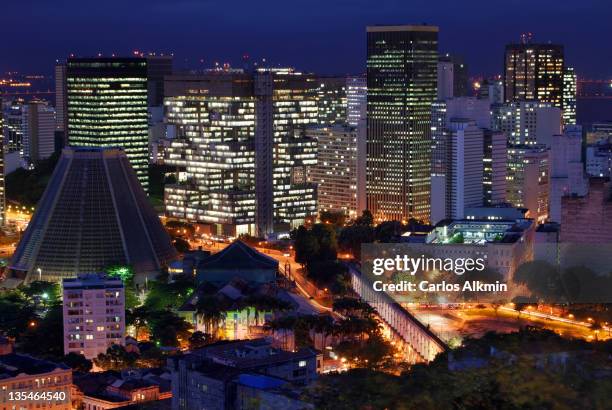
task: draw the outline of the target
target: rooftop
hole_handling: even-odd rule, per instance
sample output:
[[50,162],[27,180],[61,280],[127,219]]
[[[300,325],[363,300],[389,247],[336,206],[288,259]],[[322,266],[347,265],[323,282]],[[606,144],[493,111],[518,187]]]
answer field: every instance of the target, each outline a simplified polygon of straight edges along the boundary
[[202,260],[198,265],[198,270],[257,270],[261,269],[268,270],[278,270],[278,261],[250,247],[240,240],[236,240],[221,251]]
[[0,380],[16,377],[20,374],[36,375],[49,373],[57,369],[60,370],[67,370],[71,368],[63,364],[59,364],[48,361],[35,358],[27,355],[13,353],[0,356]]
[[257,368],[263,366],[272,365],[292,360],[308,359],[316,356],[316,352],[314,349],[304,348],[294,352],[287,351],[272,347],[271,343],[266,339],[263,338],[259,339],[255,339],[208,346],[193,352],[194,355],[211,360],[212,362],[239,369]]

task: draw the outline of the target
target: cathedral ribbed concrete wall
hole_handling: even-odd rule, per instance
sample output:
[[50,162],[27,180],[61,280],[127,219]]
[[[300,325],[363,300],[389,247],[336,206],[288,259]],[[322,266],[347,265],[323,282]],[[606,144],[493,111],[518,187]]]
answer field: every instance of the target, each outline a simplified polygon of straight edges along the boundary
[[35,213],[17,248],[9,266],[12,275],[30,281],[39,279],[57,281],[67,277],[74,277],[79,273],[98,272],[111,265],[119,264],[132,266],[137,275],[156,274],[170,260],[176,256],[176,252],[154,209],[149,204],[145,193],[123,150],[115,148],[67,148],[63,152]]

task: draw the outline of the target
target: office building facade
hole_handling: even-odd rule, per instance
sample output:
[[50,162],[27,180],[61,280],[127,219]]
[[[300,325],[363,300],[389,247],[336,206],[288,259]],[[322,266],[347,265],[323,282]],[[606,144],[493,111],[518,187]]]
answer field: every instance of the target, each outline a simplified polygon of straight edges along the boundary
[[341,213],[352,219],[358,216],[359,205],[358,200],[359,196],[357,180],[358,176],[358,136],[356,128],[339,124],[331,127],[319,127],[307,129],[306,135],[317,141],[317,163],[309,169],[309,181],[317,184],[318,204],[318,211]]
[[178,95],[166,98],[167,115],[166,122],[175,137],[168,149],[165,164],[185,168],[185,179],[178,184],[166,187],[166,201],[168,216],[212,225],[216,233],[233,236],[245,233],[264,236],[276,231],[287,231],[317,212],[317,186],[307,181],[308,169],[316,164],[316,140],[305,136],[305,128],[319,123],[316,77],[285,69],[281,70],[260,70],[252,74],[238,73],[210,73],[198,76],[171,76],[165,93]]
[[459,219],[464,217],[465,209],[482,205],[483,179],[483,130],[477,127],[474,121],[463,119],[454,119],[449,122],[448,128],[444,135],[444,156],[440,173],[432,174],[431,213],[431,221],[435,223],[446,218]]
[[31,164],[35,164],[40,161],[49,158],[55,151],[55,137],[56,115],[55,109],[43,101],[34,100],[30,102],[23,107],[23,113],[24,117],[23,126],[23,157],[26,162]]
[[520,43],[508,44],[505,49],[504,72],[504,93],[506,102],[519,101],[538,101],[542,103],[549,103],[560,109],[564,109],[564,51],[563,46],[552,44],[539,44],[532,42],[531,35],[523,35]]
[[321,77],[317,78],[318,85],[317,92],[317,99],[319,122],[320,125],[325,125],[342,124],[347,122],[347,78],[343,76],[330,77]]
[[563,74],[563,119],[564,125],[575,125],[576,123],[577,93],[577,77],[573,67],[566,67]]
[[567,196],[582,196],[586,195],[587,187],[587,180],[584,171],[584,164],[582,160],[582,126],[572,125],[574,126],[566,126],[564,134],[554,136],[550,154],[550,208],[549,221],[561,223],[562,212],[561,207],[562,197]]
[[372,26],[367,28],[367,162],[366,166],[367,180],[367,206],[377,221],[388,220],[407,220],[411,218],[425,221],[429,219],[430,207],[431,139],[431,105],[437,96],[438,28],[433,26]]
[[550,148],[553,135],[559,135],[562,131],[562,111],[548,103],[521,101],[492,106],[493,120],[493,130],[504,132],[507,135],[509,144],[520,145],[542,145]]
[[492,206],[506,202],[506,184],[507,162],[508,158],[507,149],[507,139],[504,133],[483,129],[483,142],[484,146],[483,153],[483,206]]
[[527,217],[534,219],[539,223],[543,223],[548,219],[549,205],[549,152],[544,146],[515,146],[508,146],[507,180],[506,189],[506,201],[518,208],[525,208],[528,210]]
[[143,58],[69,58],[66,67],[66,95],[68,144],[72,146],[103,147],[120,147],[124,149],[143,187],[148,190],[148,167],[149,157],[147,95],[147,61]]

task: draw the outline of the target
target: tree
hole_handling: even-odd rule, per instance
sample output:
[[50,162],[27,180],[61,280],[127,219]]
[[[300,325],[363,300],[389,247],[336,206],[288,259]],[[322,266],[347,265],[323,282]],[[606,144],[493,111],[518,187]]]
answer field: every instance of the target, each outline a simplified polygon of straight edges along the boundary
[[142,330],[148,327],[148,320],[152,317],[153,312],[147,305],[143,305],[130,309],[126,310],[126,324],[129,325],[134,326],[135,332],[135,338],[139,341],[141,334]]
[[353,224],[343,228],[340,232],[338,239],[338,244],[341,250],[350,252],[358,261],[361,257],[361,245],[365,243],[370,243],[374,242],[374,231],[371,225],[353,223]]
[[400,221],[384,221],[375,227],[375,239],[380,242],[384,243],[388,243],[392,242],[403,233],[403,227]]
[[361,317],[371,317],[376,311],[366,302],[358,298],[350,297],[342,297],[337,299],[333,303],[333,310],[343,315],[347,316],[349,315]]
[[39,161],[34,169],[30,170],[19,168],[6,176],[5,182],[6,188],[6,198],[28,207],[36,205],[42,196],[47,184],[59,158],[59,153],[55,153],[45,160]]
[[316,256],[318,260],[328,261],[337,259],[337,245],[336,232],[333,226],[325,224],[314,224],[311,230],[319,246],[319,250]]
[[164,366],[166,362],[166,357],[161,349],[156,346],[151,346],[146,349],[142,350],[140,355],[136,358],[135,367],[144,368],[159,368]]
[[190,251],[191,250],[189,242],[187,240],[180,238],[176,237],[173,241],[174,246],[179,253],[186,253]]
[[92,368],[92,363],[90,360],[86,359],[84,355],[73,352],[68,353],[63,359],[63,363],[70,367],[75,371],[83,373],[88,373]]
[[357,218],[356,217],[355,224],[358,225],[363,225],[372,227],[374,222],[373,216],[371,212],[368,210],[364,210],[361,216]]
[[206,295],[199,298],[195,305],[196,315],[201,316],[205,325],[205,329],[210,333],[213,338],[217,338],[218,327],[219,323],[225,318],[227,307],[222,305],[217,297],[213,295]]
[[47,307],[60,301],[60,291],[59,284],[55,282],[41,281],[32,281],[29,285],[20,287],[20,290],[37,305]]
[[110,278],[118,278],[122,280],[124,287],[125,303],[126,309],[130,309],[134,308],[140,304],[135,288],[134,279],[135,272],[132,266],[128,265],[111,265],[103,269]]
[[341,227],[345,225],[346,219],[346,215],[342,212],[338,212],[320,211],[320,219],[323,224],[329,224],[336,227]]
[[520,265],[513,278],[513,281],[518,284],[525,285],[531,291],[532,295],[541,300],[552,300],[556,301],[563,297],[565,293],[561,278],[561,272],[555,266],[543,261],[531,261]]
[[120,345],[114,344],[107,349],[106,353],[100,353],[93,361],[96,365],[98,367],[104,370],[113,370],[120,371],[134,366],[138,357],[135,353],[126,351],[124,347]]
[[149,282],[150,286],[145,303],[151,311],[162,310],[169,308],[179,308],[188,298],[194,291],[195,284],[193,278],[177,278],[177,280],[173,282],[167,283],[161,280]]
[[5,334],[10,337],[16,337],[22,334],[31,326],[38,324],[39,319],[32,304],[25,299],[23,295],[17,292],[12,292],[0,297],[0,332]]
[[314,259],[319,254],[319,244],[317,240],[310,230],[303,226],[299,226],[294,232],[295,261],[301,264],[305,265]]
[[214,341],[213,337],[209,334],[200,331],[196,331],[189,337],[189,349],[193,351],[194,350],[199,349],[213,342]]
[[163,311],[158,311],[151,315],[150,322],[150,327],[153,339],[159,345],[176,347],[180,346],[181,341],[186,344],[190,335],[191,325],[182,318],[178,316],[168,309]]
[[44,357],[59,361],[64,356],[63,351],[63,309],[61,304],[57,303],[49,307],[44,315],[33,322],[34,326],[28,326],[27,330],[22,337],[21,348],[27,353],[40,357]]

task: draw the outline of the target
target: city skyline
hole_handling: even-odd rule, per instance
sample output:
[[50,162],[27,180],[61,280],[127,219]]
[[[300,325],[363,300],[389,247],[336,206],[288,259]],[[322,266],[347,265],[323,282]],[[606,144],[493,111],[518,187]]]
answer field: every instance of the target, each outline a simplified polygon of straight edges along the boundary
[[[109,1],[85,6],[73,0],[31,1],[23,18],[13,18],[22,6],[6,5],[0,83],[0,407],[99,410],[122,408],[189,410],[212,409],[348,410],[418,408],[609,408],[612,373],[612,74],[606,39],[612,37],[605,17],[612,8],[601,0],[587,0],[573,6],[553,0],[467,1],[336,0],[299,3],[192,0]],[[32,72],[2,71],[5,64],[37,68]]]
[[[521,33],[532,32],[536,42],[565,44],[567,64],[575,67],[578,75],[588,77],[608,77],[612,59],[611,53],[599,53],[597,60],[590,57],[599,50],[605,49],[605,41],[612,33],[605,20],[610,7],[606,2],[594,0],[570,5],[548,1],[528,2],[529,14],[524,13],[527,2],[515,1],[511,9],[491,9],[488,3],[479,0],[459,5],[447,1],[433,10],[429,4],[420,1],[408,8],[399,2],[388,0],[376,5],[366,1],[344,1],[324,5],[316,3],[298,13],[286,15],[284,7],[272,0],[255,8],[246,2],[239,5],[244,12],[237,13],[221,4],[194,1],[164,2],[131,2],[129,6],[113,2],[86,6],[70,0],[63,2],[64,7],[48,6],[46,2],[37,2],[37,7],[28,9],[29,18],[25,27],[22,19],[8,19],[0,31],[6,38],[21,32],[20,41],[5,44],[0,70],[52,73],[53,67],[49,62],[70,56],[129,55],[134,51],[174,53],[177,68],[201,68],[228,62],[237,67],[242,66],[244,55],[249,55],[251,61],[265,60],[270,65],[293,66],[323,74],[360,73],[365,71],[365,29],[366,25],[389,24],[404,21],[440,26],[440,51],[460,55],[468,62],[470,74],[494,75],[502,73],[503,45],[519,41]],[[7,16],[23,14],[22,5],[7,3],[4,7]],[[566,30],[580,23],[580,31]],[[250,19],[256,13],[260,13],[257,19]],[[461,12],[462,19],[454,19]],[[589,24],[583,23],[588,15]],[[51,30],[54,36],[46,35]]]

